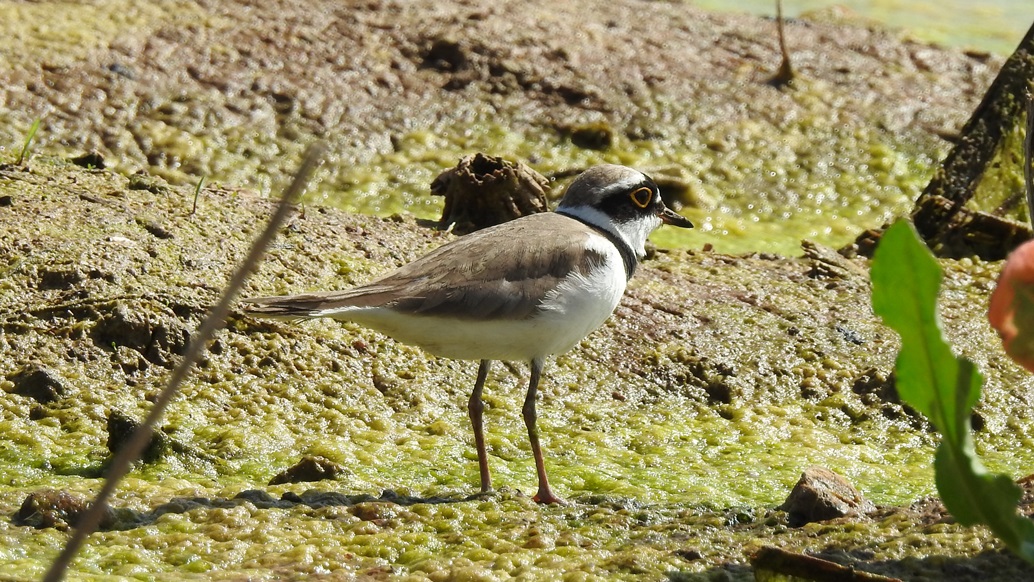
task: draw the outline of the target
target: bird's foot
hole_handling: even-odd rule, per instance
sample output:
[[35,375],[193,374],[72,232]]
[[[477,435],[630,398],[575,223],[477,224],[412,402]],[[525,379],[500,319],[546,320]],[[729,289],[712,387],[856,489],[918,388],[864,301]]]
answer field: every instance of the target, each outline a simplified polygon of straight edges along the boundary
[[532,498],[536,503],[545,504],[554,504],[562,506],[568,506],[569,502],[555,495],[548,489],[543,490],[541,488]]

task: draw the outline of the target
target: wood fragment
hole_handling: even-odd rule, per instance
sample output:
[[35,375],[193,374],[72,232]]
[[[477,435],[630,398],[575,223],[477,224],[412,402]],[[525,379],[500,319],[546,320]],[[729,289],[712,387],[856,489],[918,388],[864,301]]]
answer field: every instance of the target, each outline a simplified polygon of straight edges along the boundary
[[750,561],[755,573],[755,579],[760,580],[764,579],[765,574],[772,573],[815,582],[903,582],[898,579],[856,569],[814,556],[792,552],[772,546],[764,546],[751,556]]
[[1011,225],[1006,229],[1017,235],[995,245],[973,244],[991,240],[998,233],[973,230],[986,225],[993,225],[993,230],[1001,230],[999,222],[1007,220],[964,208],[973,196],[980,181],[1001,148],[1005,137],[1018,121],[1023,110],[1024,100],[1018,97],[1027,93],[1034,78],[1034,26],[1032,26],[1007,61],[962,130],[959,140],[917,200],[912,213],[912,219],[918,232],[940,256],[955,257],[974,255],[989,260],[1005,256],[1016,243],[1031,238],[1034,232],[1022,225]]

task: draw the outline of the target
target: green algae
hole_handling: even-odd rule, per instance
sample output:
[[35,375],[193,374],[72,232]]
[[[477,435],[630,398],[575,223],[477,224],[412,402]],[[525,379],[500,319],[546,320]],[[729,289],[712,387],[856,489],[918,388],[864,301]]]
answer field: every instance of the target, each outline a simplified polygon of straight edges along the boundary
[[[759,251],[795,255],[803,238],[838,248],[852,241],[860,228],[875,228],[907,211],[932,174],[934,161],[947,151],[924,152],[916,143],[904,142],[885,131],[836,125],[818,109],[812,115],[777,125],[745,120],[738,125],[720,124],[700,135],[638,141],[621,135],[608,151],[579,148],[548,128],[524,132],[485,122],[414,132],[394,141],[395,151],[374,157],[365,164],[348,168],[338,182],[327,183],[330,191],[312,193],[310,200],[345,210],[383,216],[405,211],[423,219],[436,219],[441,213],[442,200],[427,196],[428,185],[442,169],[453,166],[468,151],[489,151],[508,159],[529,160],[534,168],[547,176],[604,162],[628,165],[683,183],[690,194],[673,202],[698,226],[694,231],[659,231],[653,239],[667,247],[700,247],[706,242],[721,252]],[[802,103],[823,99],[829,87],[805,83],[792,97]],[[660,115],[693,119],[703,114],[685,107]],[[564,184],[557,184],[553,196],[558,196]]]
[[1022,172],[1023,164],[1023,148],[1024,132],[1022,124],[1016,123],[1013,127],[1005,132],[998,150],[977,184],[974,194],[967,203],[967,208],[1000,216],[1006,216],[1024,222],[1030,222],[1029,213],[1023,193],[1025,189],[1024,177]]
[[[818,0],[804,0],[786,6],[786,15],[818,22],[847,22],[860,26],[888,26],[900,29],[903,34],[929,42],[1006,54],[1013,50],[1025,31],[1032,12],[1029,5],[1019,0],[1002,0],[991,3],[976,4],[957,0],[950,2],[841,2],[834,5]],[[736,10],[772,17],[774,10],[772,2],[752,0],[736,4]],[[721,1],[705,0],[700,5],[712,10],[728,10],[728,5]]]

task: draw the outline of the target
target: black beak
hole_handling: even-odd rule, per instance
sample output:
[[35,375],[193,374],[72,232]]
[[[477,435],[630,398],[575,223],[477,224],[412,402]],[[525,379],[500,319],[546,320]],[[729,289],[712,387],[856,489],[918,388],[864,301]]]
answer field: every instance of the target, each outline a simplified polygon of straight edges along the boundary
[[693,225],[690,220],[676,213],[668,207],[664,207],[659,216],[664,224],[666,224],[683,228],[693,228]]

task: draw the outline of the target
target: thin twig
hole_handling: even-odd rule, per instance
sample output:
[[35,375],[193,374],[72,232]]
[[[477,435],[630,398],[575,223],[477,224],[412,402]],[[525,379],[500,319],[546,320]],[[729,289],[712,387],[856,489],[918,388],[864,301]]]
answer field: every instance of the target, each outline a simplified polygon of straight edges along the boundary
[[1031,166],[1034,164],[1034,85],[1027,92],[1024,149],[1024,170],[1026,197],[1027,201],[1029,219],[1034,227],[1034,167]]
[[107,507],[108,501],[134,461],[139,458],[160,418],[195,364],[200,358],[208,342],[223,322],[235,297],[252,270],[261,259],[266,249],[290,211],[292,205],[307,185],[324,152],[324,147],[320,142],[308,148],[300,167],[293,180],[282,196],[273,216],[264,230],[253,243],[247,256],[233,275],[216,306],[212,309],[191,341],[183,359],[174,371],[167,386],[157,397],[146,419],[137,428],[112,461],[103,487],[89,508],[77,523],[73,535],[44,577],[44,582],[57,582],[61,580],[74,557],[89,535],[96,530]]

